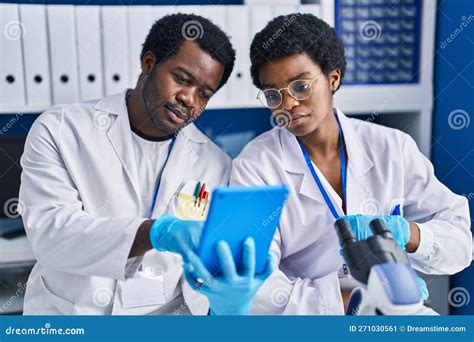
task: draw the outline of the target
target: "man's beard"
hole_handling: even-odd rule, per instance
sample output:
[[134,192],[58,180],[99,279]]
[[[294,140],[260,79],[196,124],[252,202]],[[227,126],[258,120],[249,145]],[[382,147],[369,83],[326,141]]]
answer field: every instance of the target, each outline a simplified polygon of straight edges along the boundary
[[145,109],[147,113],[150,120],[156,129],[166,135],[169,135],[175,132],[167,130],[164,126],[159,120],[159,111],[161,107],[163,110],[163,103],[159,103],[154,111],[152,103],[150,103],[152,98],[160,98],[160,94],[159,89],[154,87],[155,73],[154,69],[151,71],[153,76],[146,79],[143,85],[142,92],[142,96],[144,103]]

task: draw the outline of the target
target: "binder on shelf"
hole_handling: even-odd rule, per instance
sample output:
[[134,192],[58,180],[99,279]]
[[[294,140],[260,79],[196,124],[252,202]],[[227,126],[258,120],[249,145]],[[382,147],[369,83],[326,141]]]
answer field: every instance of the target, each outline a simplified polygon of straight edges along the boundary
[[[276,17],[282,15],[286,15],[293,14],[297,12],[297,8],[296,6],[284,5],[278,5],[274,7],[274,17]],[[298,17],[295,17],[295,21],[297,18]]]
[[129,47],[127,42],[128,38],[127,11],[127,7],[123,6],[102,6],[101,9],[103,34],[102,35],[103,57],[105,92],[106,96],[122,92],[128,87],[133,86],[129,80]]
[[180,5],[175,7],[176,12],[174,13],[179,13],[190,14],[201,15],[202,12],[201,7],[203,7],[204,6],[194,5]]
[[76,18],[77,42],[79,73],[79,83],[80,97],[81,101],[86,101],[103,97],[104,77],[103,78],[102,59],[101,33],[100,12],[100,7],[96,6],[76,6],[75,10]]
[[257,32],[261,31],[274,16],[272,7],[260,5],[250,6],[250,18],[251,24],[250,22],[251,27],[250,40],[251,41]]
[[[228,35],[229,35],[228,29],[226,23],[226,15],[225,6],[203,6],[203,10],[201,15],[208,19],[215,24],[220,28]],[[211,99],[208,106],[210,108],[217,108],[225,106],[227,100],[230,78],[225,85],[220,89],[218,91]],[[234,45],[234,49],[236,48]]]
[[242,105],[246,106],[254,102],[253,99],[257,96],[251,96],[251,91],[253,88],[250,76],[250,66],[249,49],[250,43],[249,38],[250,34],[249,23],[249,12],[247,6],[233,5],[228,5],[226,8],[226,16],[228,24],[229,34],[233,45],[236,51],[236,59],[234,69],[229,79],[229,85],[227,90],[228,96],[228,101],[231,105],[236,106]]
[[130,86],[134,88],[141,73],[141,61],[140,57],[142,49],[142,46],[151,27],[154,19],[152,6],[128,6],[129,40],[130,48],[129,46],[130,56],[129,62],[130,74]]
[[301,5],[298,7],[298,11],[301,13],[305,13],[312,14],[315,16],[324,20],[324,18],[322,18],[321,5],[317,4],[309,4],[307,5]]
[[76,35],[75,28],[75,13],[73,5],[47,5],[47,14],[51,68],[51,73],[53,96],[53,103],[56,104],[76,102],[79,100],[77,65]]
[[46,15],[46,8],[43,6],[39,6],[27,4],[22,4],[19,6],[20,12],[20,20],[25,29],[26,34],[22,38],[24,58],[25,86],[26,86],[26,101],[28,106],[32,110],[42,111],[51,106],[51,81],[49,63],[48,38]]
[[1,28],[0,40],[0,111],[16,111],[26,105],[22,45],[21,39],[25,34],[25,30],[24,25],[20,22],[18,5],[14,4],[0,4],[0,30]]
[[177,13],[177,9],[176,11],[177,6],[165,5],[161,6],[154,6],[154,12],[153,10],[154,15],[154,19],[153,22],[167,15]]
[[[274,17],[272,7],[268,6],[259,5],[255,6],[250,6],[250,25],[251,29],[248,46],[248,50],[253,39],[256,33],[260,32]],[[250,89],[252,97],[251,99],[253,104],[258,106],[260,104],[256,99],[259,89],[252,84],[251,83]],[[271,42],[268,43],[271,44]]]

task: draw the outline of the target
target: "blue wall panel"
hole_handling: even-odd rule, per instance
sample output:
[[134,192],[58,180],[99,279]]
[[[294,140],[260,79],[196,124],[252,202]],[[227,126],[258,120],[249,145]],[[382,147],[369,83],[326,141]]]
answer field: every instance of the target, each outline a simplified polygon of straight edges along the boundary
[[[448,1],[438,1],[435,67],[435,104],[432,157],[438,178],[455,192],[465,195],[469,201],[472,223],[474,198],[474,124],[471,120],[474,113],[474,2],[470,0],[452,0]],[[459,295],[463,295],[467,304],[458,306],[462,302],[451,304],[451,314],[474,314],[474,266],[451,278],[451,288],[460,287],[465,288],[456,290]]]

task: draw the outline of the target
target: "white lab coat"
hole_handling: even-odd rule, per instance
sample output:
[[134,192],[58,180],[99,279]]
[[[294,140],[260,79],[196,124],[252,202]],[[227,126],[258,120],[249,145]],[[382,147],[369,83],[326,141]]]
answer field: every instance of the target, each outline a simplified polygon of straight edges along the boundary
[[[136,163],[124,92],[95,101],[56,106],[43,113],[36,121],[29,132],[21,161],[22,169],[19,211],[22,217],[31,246],[38,261],[29,277],[24,304],[24,314],[148,314],[171,302],[176,308],[168,308],[167,312],[173,314],[208,314],[208,300],[190,288],[182,275],[182,261],[179,255],[151,250],[142,257],[127,259],[138,228],[146,218],[142,217]],[[191,123],[180,131],[163,174],[154,217],[166,212],[174,213],[176,195],[184,185],[195,180],[206,182],[209,187],[228,184],[231,159]],[[155,274],[156,286],[136,286],[127,281],[135,276],[140,265],[154,272],[158,269],[161,273]],[[133,305],[125,305],[121,294],[128,283],[127,301],[134,301]],[[154,306],[147,302],[154,289],[160,289],[159,298],[153,298]],[[186,305],[177,301],[182,291]]]
[[[337,272],[342,264],[337,236],[333,227],[334,220],[306,164],[295,136],[287,130],[275,128],[251,141],[233,162],[230,183],[242,185],[287,184],[292,192],[281,217],[280,223],[271,248],[278,256],[279,268],[264,284],[255,298],[253,312],[257,314],[344,314]],[[348,118],[341,112],[337,111],[343,131],[348,155],[347,182],[347,214],[389,215],[398,203],[403,207],[404,216],[407,220],[416,222],[420,228],[421,242],[416,252],[408,255],[412,265],[417,270],[429,274],[452,274],[460,271],[469,265],[472,259],[472,239],[467,198],[454,194],[435,177],[432,163],[421,154],[412,138],[400,131],[360,120]],[[327,191],[341,214],[341,199],[317,169]]]

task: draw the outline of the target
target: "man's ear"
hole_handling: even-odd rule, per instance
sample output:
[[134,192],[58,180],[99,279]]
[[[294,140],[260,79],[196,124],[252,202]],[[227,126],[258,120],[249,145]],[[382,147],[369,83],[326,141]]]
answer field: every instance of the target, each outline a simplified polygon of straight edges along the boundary
[[149,75],[155,65],[156,61],[156,57],[155,56],[151,51],[147,51],[144,55],[141,61],[141,66],[142,74],[145,75]]
[[340,69],[335,69],[331,71],[328,78],[329,78],[329,83],[333,94],[338,88],[340,84],[341,80],[341,73]]

